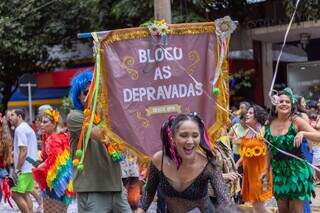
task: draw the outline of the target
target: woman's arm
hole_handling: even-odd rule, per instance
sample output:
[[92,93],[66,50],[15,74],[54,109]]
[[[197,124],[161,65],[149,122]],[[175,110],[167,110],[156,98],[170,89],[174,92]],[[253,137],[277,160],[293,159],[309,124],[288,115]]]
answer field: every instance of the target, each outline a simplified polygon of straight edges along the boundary
[[236,169],[238,169],[240,165],[241,167],[243,159],[242,157],[236,162],[235,167],[236,165]]
[[303,119],[299,117],[295,117],[294,121],[293,121],[296,126],[297,126],[298,130],[298,132],[294,140],[294,145],[295,147],[299,147],[302,141],[303,137],[305,137],[309,142],[312,141],[312,143],[320,144],[320,131],[318,131],[311,127],[309,123],[308,123]]
[[212,172],[212,177],[210,178],[210,182],[214,191],[214,195],[215,194],[217,198],[218,204],[231,204],[232,202],[228,194],[227,190],[227,186],[222,175],[222,173],[220,169],[216,167],[215,167]]
[[315,129],[319,131],[320,131],[320,115],[319,115],[316,121],[316,124]]
[[234,128],[235,128],[235,124],[234,126],[232,126],[229,132],[229,136],[231,140],[232,143],[236,144],[240,144],[241,142],[240,138],[238,138],[236,134]]
[[301,113],[301,117],[308,123],[310,123],[310,120],[307,114],[305,113]]
[[260,179],[262,182],[265,178],[268,182],[270,180],[269,173],[270,175],[271,163],[272,156],[270,152],[270,151],[266,149],[267,150],[266,153],[265,163],[266,165],[265,170],[261,175]]
[[[141,212],[146,212],[154,198],[156,192],[158,187],[159,181],[159,176],[160,172],[157,168],[155,164],[158,164],[159,160],[160,159],[156,159],[159,158],[159,153],[156,153],[153,158],[153,159],[150,164],[148,177],[145,189],[142,196],[141,197],[138,206],[138,210],[135,212],[143,213]],[[162,152],[161,155],[162,157]],[[156,161],[155,163],[153,162]]]
[[272,157],[270,151],[267,150],[266,153],[266,170],[268,174],[271,168],[271,159]]

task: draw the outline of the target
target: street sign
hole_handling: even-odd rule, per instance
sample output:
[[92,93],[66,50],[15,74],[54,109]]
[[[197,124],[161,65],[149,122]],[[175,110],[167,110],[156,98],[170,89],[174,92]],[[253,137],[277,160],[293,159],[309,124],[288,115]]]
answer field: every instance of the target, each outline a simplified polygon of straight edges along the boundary
[[25,74],[21,76],[19,80],[19,88],[22,94],[28,96],[29,114],[29,123],[31,124],[33,120],[32,117],[32,96],[35,92],[37,86],[36,81],[31,74]]
[[28,85],[26,84],[30,83],[31,85],[31,95],[33,95],[35,93],[36,89],[36,81],[32,74],[27,73],[27,74],[22,75],[19,80],[19,89],[22,94],[26,96],[28,96]]

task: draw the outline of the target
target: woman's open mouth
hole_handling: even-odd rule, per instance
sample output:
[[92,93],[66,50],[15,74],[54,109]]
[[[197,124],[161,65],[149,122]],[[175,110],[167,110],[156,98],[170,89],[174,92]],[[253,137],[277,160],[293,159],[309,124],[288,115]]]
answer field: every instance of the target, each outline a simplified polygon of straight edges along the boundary
[[289,107],[285,106],[281,106],[283,107],[279,107],[279,109],[284,111],[289,109]]
[[188,148],[184,147],[183,149],[186,155],[191,155],[193,153],[194,147]]

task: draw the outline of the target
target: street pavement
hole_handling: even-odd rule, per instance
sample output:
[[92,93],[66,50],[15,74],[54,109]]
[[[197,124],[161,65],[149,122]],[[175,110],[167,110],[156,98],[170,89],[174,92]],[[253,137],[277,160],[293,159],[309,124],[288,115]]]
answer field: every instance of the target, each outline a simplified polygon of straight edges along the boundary
[[[316,193],[316,198],[312,200],[311,208],[313,213],[320,213],[320,187],[319,185],[315,187]],[[4,201],[1,201],[0,206],[0,213],[11,213],[20,212],[12,199],[13,209],[10,207],[8,203],[4,203]],[[267,203],[267,207],[273,211],[271,212],[277,212],[276,205],[274,198]],[[68,213],[77,213],[77,208],[76,201],[74,201],[68,208]],[[156,204],[154,201],[153,203],[147,212],[148,213],[156,213]],[[34,199],[32,198],[33,199],[33,203],[34,211],[35,212],[38,206],[38,205]],[[243,208],[250,208],[250,206],[244,205]]]
[[[13,200],[11,200],[11,202],[13,205],[13,209],[10,207],[8,203],[4,203],[4,201],[1,201],[0,206],[0,213],[13,213],[20,212],[17,207]],[[75,201],[70,204],[68,208],[68,213],[77,213],[77,208],[76,201]],[[147,212],[148,213],[156,213],[156,205],[157,204],[153,203]],[[36,210],[38,206],[37,202],[32,197],[33,205],[34,212],[36,212]],[[42,210],[41,213],[43,212]]]
[[[13,209],[10,207],[8,203],[4,203],[4,201],[1,201],[0,206],[0,212],[3,213],[11,213],[20,212],[14,201],[11,198],[11,202],[13,206]],[[77,208],[75,200],[73,203],[69,205],[68,209],[68,213],[77,213]],[[35,213],[38,207],[38,205],[34,198],[32,196],[33,206],[33,207]],[[43,212],[42,210],[41,213]]]
[[315,189],[316,193],[316,195],[315,199],[312,199],[312,205],[311,203],[312,208],[312,212],[316,213],[320,213],[320,185],[316,185]]

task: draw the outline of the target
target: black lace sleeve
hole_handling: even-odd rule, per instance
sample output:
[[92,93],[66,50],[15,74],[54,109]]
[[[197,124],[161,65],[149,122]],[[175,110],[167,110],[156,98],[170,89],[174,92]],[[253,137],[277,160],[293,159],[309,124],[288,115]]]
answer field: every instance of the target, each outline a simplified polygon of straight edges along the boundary
[[222,176],[222,174],[221,170],[217,167],[212,165],[211,175],[210,182],[214,191],[214,195],[215,194],[219,205],[222,204],[232,204],[232,202],[228,194],[227,190],[227,186]]
[[140,199],[138,207],[146,211],[149,207],[154,198],[159,182],[159,176],[160,172],[155,166],[151,161],[151,163],[149,169],[149,173],[148,178],[144,192],[141,198]]

